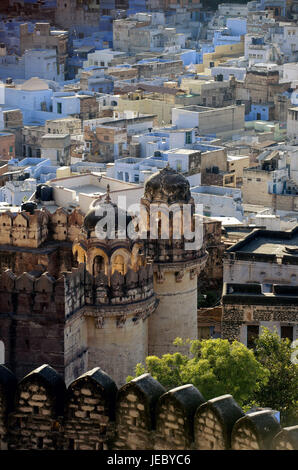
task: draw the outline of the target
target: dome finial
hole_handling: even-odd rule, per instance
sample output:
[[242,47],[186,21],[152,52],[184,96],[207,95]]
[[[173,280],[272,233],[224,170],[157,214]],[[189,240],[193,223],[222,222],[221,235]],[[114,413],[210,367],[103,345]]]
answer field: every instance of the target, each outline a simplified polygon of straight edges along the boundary
[[107,190],[105,200],[106,203],[110,203],[111,202],[110,191],[110,186],[108,183],[107,188]]

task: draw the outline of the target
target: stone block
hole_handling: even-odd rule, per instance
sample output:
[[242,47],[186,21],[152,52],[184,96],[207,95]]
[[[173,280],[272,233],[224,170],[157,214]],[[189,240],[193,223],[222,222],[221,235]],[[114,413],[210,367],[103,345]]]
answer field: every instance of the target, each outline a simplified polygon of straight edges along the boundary
[[127,400],[131,402],[133,402],[137,401],[137,397],[136,396],[132,394],[128,394],[127,396]]

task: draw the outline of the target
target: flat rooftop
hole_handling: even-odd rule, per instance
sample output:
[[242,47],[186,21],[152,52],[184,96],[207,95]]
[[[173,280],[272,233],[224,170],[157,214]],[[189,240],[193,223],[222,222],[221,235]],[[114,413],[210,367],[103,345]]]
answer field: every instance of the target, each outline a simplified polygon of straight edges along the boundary
[[298,255],[298,232],[293,238],[288,240],[278,239],[267,237],[258,238],[250,242],[242,248],[236,251],[251,253],[256,253],[265,254],[278,255],[282,256],[286,254],[294,254],[286,251],[285,247],[289,246],[293,248],[297,247],[297,257]]
[[227,252],[234,252],[269,255],[274,256],[282,257],[286,255],[298,257],[298,224],[292,231],[279,231],[258,229],[254,231],[242,240],[231,247]]
[[106,190],[102,189],[97,186],[90,184],[88,184],[86,185],[71,186],[73,187],[69,188],[77,193],[91,194],[89,195],[95,194],[99,196],[105,194],[106,194]]
[[198,153],[198,150],[194,149],[176,148],[174,149],[167,150],[162,152],[169,155],[176,155],[174,154],[185,155],[190,155],[194,153]]

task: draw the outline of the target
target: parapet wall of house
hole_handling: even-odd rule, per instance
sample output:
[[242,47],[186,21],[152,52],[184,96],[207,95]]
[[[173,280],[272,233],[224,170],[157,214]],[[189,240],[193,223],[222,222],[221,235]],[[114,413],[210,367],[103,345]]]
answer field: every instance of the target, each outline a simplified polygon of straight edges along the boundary
[[48,365],[44,364],[27,375],[18,384],[14,375],[4,366],[0,366],[0,449],[38,449],[55,450],[59,449],[90,450],[115,449],[148,450],[231,449],[262,450],[267,449],[298,450],[298,425],[282,429],[274,415],[275,411],[268,409],[245,414],[230,394],[206,401],[200,392],[191,383],[166,392],[162,385],[147,373],[129,382],[118,390],[113,380],[97,366],[72,382],[67,389],[61,376]]

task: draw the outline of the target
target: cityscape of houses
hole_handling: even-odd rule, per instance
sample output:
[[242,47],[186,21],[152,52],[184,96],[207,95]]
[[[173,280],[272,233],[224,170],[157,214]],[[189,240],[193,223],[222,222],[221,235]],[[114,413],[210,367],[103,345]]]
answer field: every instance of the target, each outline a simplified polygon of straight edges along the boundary
[[[85,374],[113,396],[113,386],[93,368],[100,367],[121,387],[145,357],[175,352],[174,338],[238,340],[250,349],[264,327],[297,345],[298,335],[298,0],[256,0],[238,3],[220,3],[197,0],[2,0],[0,7],[0,366],[6,366],[19,380],[45,363],[53,367],[77,391]],[[151,203],[187,203],[200,208],[205,243],[199,248],[186,251],[179,240],[137,242],[118,239],[110,241],[96,239],[97,208],[106,202],[115,208],[124,195],[127,206],[138,203],[147,210]],[[38,435],[34,442],[3,431],[0,370],[0,449],[47,448],[46,439]],[[150,449],[141,436],[121,444],[119,435],[111,449]],[[156,384],[138,382],[136,394],[147,393],[154,404],[162,393]],[[298,425],[273,444],[282,449],[287,440],[298,450]],[[164,449],[189,449],[168,432]],[[86,449],[90,445],[71,436],[67,448]],[[102,436],[90,446],[90,450],[107,448]],[[129,407],[136,398],[127,387],[127,400],[122,407]],[[240,439],[235,448],[255,449]],[[42,369],[43,380],[51,381],[48,369]],[[138,426],[132,410],[130,426]],[[17,418],[21,420],[24,409],[20,408]],[[193,394],[188,400],[198,406]]]

